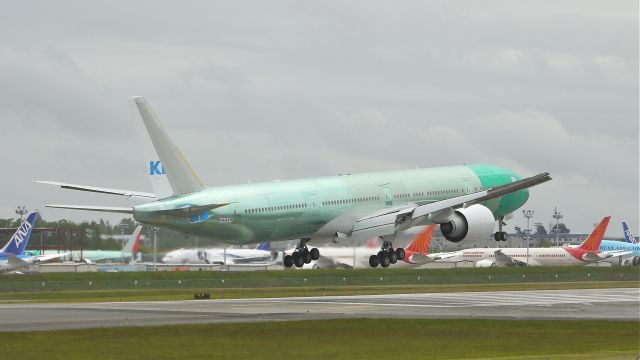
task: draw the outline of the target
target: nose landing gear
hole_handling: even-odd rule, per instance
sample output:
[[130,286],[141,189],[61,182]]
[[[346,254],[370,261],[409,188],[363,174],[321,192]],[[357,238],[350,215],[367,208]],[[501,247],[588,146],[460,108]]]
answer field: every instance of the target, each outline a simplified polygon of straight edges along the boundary
[[503,226],[507,225],[504,221],[504,217],[500,217],[498,221],[498,223],[499,231],[494,234],[494,237],[495,241],[506,241],[508,240],[508,236],[506,232],[502,230]]

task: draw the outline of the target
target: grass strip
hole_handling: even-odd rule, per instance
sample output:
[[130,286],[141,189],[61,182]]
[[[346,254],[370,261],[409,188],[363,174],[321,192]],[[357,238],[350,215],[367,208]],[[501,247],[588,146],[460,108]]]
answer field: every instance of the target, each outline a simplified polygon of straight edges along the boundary
[[341,319],[333,320],[218,324],[86,329],[78,330],[0,333],[3,350],[22,359],[61,359],[68,360],[93,358],[102,359],[279,359],[362,359],[383,358],[406,359],[552,358],[565,359],[594,359],[635,358],[640,351],[639,339],[640,322],[528,320],[400,320],[378,319]]

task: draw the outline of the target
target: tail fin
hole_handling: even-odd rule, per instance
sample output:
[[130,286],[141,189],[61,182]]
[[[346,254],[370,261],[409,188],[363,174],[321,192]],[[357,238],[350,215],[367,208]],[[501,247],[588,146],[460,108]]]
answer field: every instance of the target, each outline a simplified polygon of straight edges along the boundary
[[605,233],[609,222],[611,217],[607,216],[608,217],[603,218],[599,224],[579,247],[581,249],[588,251],[596,251],[599,249],[600,245]]
[[135,259],[135,255],[137,252],[137,248],[139,244],[141,235],[142,226],[137,226],[133,233],[129,238],[127,242],[124,246],[122,250],[127,257],[130,253],[133,260],[134,257]]
[[38,211],[37,210],[30,213],[13,235],[7,243],[0,251],[2,253],[12,254],[17,255],[22,255],[26,247],[29,240],[38,215]]
[[166,172],[167,178],[173,191],[173,195],[179,195],[191,193],[202,190],[204,186],[189,164],[187,160],[180,150],[172,141],[161,124],[157,115],[149,105],[144,97],[131,97],[135,104],[157,154],[160,158],[160,162],[151,161],[150,166],[150,174],[161,174]]
[[270,251],[271,249],[271,244],[269,243],[259,243],[256,248],[256,250],[261,250]]
[[429,245],[431,241],[433,236],[433,232],[436,226],[436,224],[429,225],[417,235],[413,242],[404,250],[410,252],[416,253],[427,254],[428,252]]
[[632,234],[627,225],[626,222],[622,222],[623,228],[624,237],[626,242],[629,243],[636,243],[636,240],[634,235]]

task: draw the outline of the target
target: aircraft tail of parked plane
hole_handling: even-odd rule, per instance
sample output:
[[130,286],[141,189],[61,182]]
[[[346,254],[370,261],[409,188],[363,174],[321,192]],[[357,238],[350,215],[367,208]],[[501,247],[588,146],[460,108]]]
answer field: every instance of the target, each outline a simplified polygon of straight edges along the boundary
[[260,243],[256,246],[256,250],[261,250],[270,251],[271,249],[271,243]]
[[37,210],[30,213],[13,235],[7,243],[0,251],[0,253],[17,255],[21,255],[23,254],[29,240],[38,215],[38,211]]
[[634,235],[630,231],[626,222],[622,222],[624,236],[625,242],[630,243],[636,243],[636,240]]
[[596,252],[598,251],[606,230],[611,217],[609,216],[603,219],[592,232],[578,248],[585,251],[590,252]]

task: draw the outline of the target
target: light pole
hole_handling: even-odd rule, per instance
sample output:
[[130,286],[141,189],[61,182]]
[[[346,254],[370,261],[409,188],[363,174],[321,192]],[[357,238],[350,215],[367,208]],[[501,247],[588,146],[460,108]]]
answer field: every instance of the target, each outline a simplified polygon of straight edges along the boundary
[[557,207],[554,207],[554,212],[552,216],[556,221],[555,231],[556,235],[556,246],[559,246],[559,220],[563,218],[563,215],[557,209]]
[[20,223],[22,223],[24,216],[24,215],[28,213],[28,211],[25,206],[17,206],[15,213],[20,216]]
[[157,272],[157,231],[160,229],[157,227],[151,227],[149,228],[152,232],[153,230],[153,260],[154,272]]
[[527,245],[526,258],[527,267],[529,264],[529,257],[530,237],[530,231],[531,233],[530,226],[530,222],[531,218],[533,218],[534,214],[534,210],[522,210],[524,216],[527,220],[527,231],[526,229],[527,235]]

